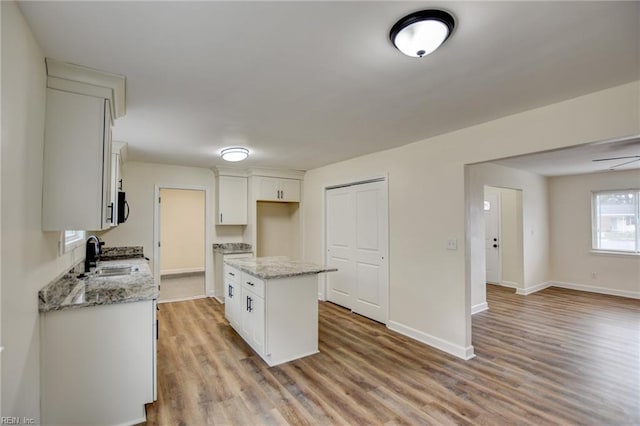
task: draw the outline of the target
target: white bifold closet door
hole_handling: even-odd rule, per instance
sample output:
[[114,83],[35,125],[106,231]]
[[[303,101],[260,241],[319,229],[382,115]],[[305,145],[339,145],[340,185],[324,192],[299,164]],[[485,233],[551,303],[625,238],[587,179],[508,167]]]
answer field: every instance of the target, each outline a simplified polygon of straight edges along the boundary
[[329,189],[326,192],[326,229],[327,263],[329,267],[336,267],[338,271],[327,274],[327,300],[350,309],[354,312],[386,324],[388,319],[389,301],[388,276],[388,206],[386,181],[382,180]]

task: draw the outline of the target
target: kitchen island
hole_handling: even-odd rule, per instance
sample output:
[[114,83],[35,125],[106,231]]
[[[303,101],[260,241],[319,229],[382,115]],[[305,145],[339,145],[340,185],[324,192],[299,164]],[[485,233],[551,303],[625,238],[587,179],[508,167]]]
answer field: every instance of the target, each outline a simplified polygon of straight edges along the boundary
[[319,265],[283,257],[265,257],[261,258],[246,258],[225,260],[224,273],[225,299],[225,315],[230,324],[270,367],[306,356],[318,353],[318,304],[317,297],[319,273],[332,272],[338,270]]

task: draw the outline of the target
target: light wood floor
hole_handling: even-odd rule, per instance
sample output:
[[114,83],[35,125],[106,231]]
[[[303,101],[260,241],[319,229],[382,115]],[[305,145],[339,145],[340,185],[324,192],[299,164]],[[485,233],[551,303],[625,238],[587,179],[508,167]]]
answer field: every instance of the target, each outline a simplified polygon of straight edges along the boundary
[[327,425],[332,424],[470,424],[493,425],[520,424],[542,425],[547,424],[640,425],[639,397],[640,393],[640,301],[552,288],[527,296],[516,296],[511,289],[488,286],[489,310],[473,316],[473,343],[477,358],[464,361],[389,331],[383,326],[329,303],[320,303],[319,343],[321,353],[269,369],[225,322],[222,305],[212,299],[163,304],[160,308],[160,338],[158,348],[158,401],[147,406],[148,425],[179,425],[231,424],[238,425],[287,424]]

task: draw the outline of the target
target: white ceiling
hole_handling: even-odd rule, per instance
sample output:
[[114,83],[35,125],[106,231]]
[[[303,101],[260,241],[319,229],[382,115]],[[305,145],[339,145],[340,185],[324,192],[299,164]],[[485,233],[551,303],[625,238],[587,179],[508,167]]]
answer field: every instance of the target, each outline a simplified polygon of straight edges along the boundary
[[[253,152],[243,166],[306,169],[405,144],[489,120],[640,79],[640,2],[400,2],[396,1],[314,2],[36,2],[26,1],[19,4],[46,57],[127,75],[127,115],[115,122],[114,139],[129,142],[129,159],[206,167],[222,164],[217,152],[229,145],[244,145]],[[402,15],[433,6],[451,11],[458,23],[453,36],[435,53],[422,59],[407,58],[394,49],[388,38],[389,29]]]
[[551,176],[572,175],[617,170],[640,169],[640,138],[630,138],[625,140],[602,143],[596,143],[558,150],[550,151],[498,160],[491,162],[517,169],[526,170],[544,176]]

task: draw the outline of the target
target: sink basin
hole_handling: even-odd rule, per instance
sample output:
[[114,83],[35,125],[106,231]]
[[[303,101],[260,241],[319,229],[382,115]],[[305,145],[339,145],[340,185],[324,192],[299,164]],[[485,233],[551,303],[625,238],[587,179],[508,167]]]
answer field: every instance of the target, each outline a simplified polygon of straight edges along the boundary
[[111,267],[107,266],[102,267],[98,267],[95,271],[95,276],[111,276],[128,275],[139,270],[138,266],[113,266]]

